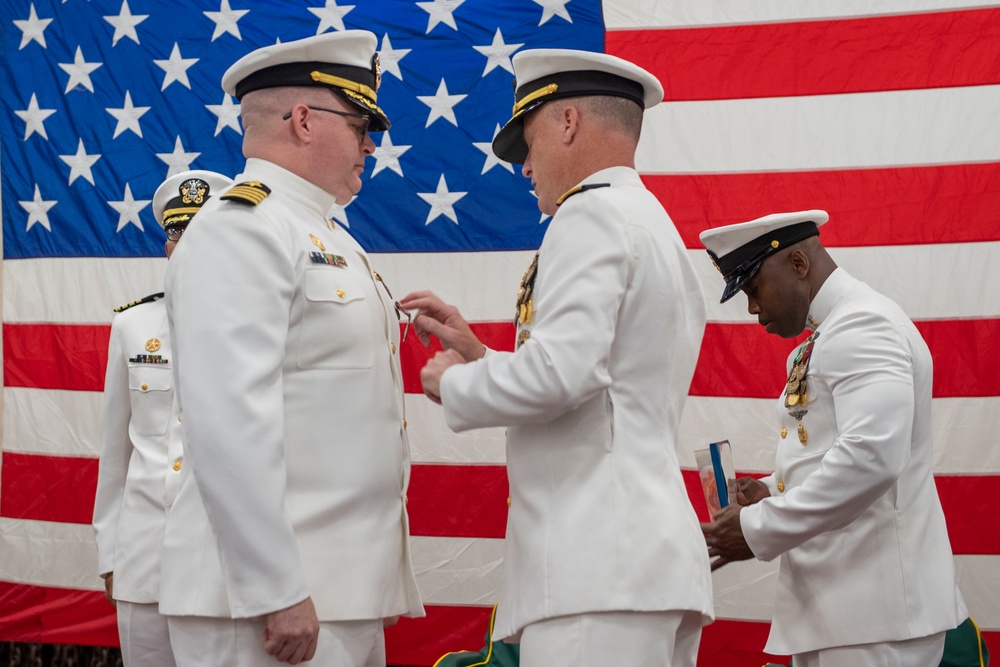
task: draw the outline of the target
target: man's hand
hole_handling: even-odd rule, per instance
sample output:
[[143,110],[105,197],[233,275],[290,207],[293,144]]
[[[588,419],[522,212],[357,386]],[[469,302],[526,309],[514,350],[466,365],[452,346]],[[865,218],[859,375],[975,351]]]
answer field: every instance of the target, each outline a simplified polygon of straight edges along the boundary
[[116,607],[117,605],[116,601],[113,596],[113,572],[110,572],[104,575],[105,589],[105,598],[110,604]]
[[319,623],[311,597],[285,609],[265,615],[265,628],[263,640],[263,649],[279,661],[294,664],[310,660],[314,657],[318,641]]
[[736,479],[736,487],[737,491],[736,498],[737,503],[742,506],[746,506],[754,504],[770,496],[768,487],[763,483],[756,479],[749,477],[741,477]]
[[403,309],[420,311],[413,323],[416,332],[424,346],[430,345],[430,336],[437,336],[445,350],[456,350],[466,362],[481,358],[485,353],[486,348],[477,338],[455,306],[447,304],[431,291],[418,291],[405,296],[399,303]]
[[454,365],[466,363],[461,354],[454,350],[446,350],[436,354],[424,367],[421,371],[420,376],[424,392],[430,399],[439,404],[441,403],[440,392],[440,380],[446,369]]
[[739,505],[730,505],[721,510],[710,523],[702,523],[701,527],[705,536],[710,558],[717,558],[710,564],[713,571],[731,562],[751,559],[755,557],[747,544],[742,532],[740,520],[740,513],[743,508]]

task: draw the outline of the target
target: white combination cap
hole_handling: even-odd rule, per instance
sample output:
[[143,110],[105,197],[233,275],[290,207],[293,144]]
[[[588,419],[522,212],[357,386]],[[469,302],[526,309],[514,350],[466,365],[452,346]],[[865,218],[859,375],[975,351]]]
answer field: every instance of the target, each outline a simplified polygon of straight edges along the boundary
[[525,115],[546,102],[560,98],[584,96],[615,96],[632,100],[644,110],[663,101],[664,92],[659,80],[644,69],[626,60],[603,53],[566,49],[535,49],[518,52],[512,59],[515,75],[515,100],[512,117],[495,137],[492,145],[494,153],[503,160],[513,163],[524,163],[528,149],[523,139],[523,124]]
[[828,213],[819,209],[806,211],[772,214],[751,221],[705,230],[699,236],[717,268],[727,282],[720,302],[728,301],[755,275],[764,261],[773,254],[803,240],[819,234],[818,228],[829,220]]
[[370,127],[371,131],[383,131],[389,128],[391,122],[377,104],[377,92],[381,82],[381,70],[378,58],[376,36],[367,30],[344,30],[259,48],[241,58],[226,71],[222,79],[222,86],[225,92],[240,99],[249,92],[267,88],[297,86],[317,86],[329,88],[350,103],[359,107],[371,117]]
[[204,170],[192,170],[175,174],[164,181],[156,190],[153,197],[153,210],[156,220],[165,229],[170,226],[188,222],[197,213],[208,198],[221,192],[233,183],[232,179],[215,172]]

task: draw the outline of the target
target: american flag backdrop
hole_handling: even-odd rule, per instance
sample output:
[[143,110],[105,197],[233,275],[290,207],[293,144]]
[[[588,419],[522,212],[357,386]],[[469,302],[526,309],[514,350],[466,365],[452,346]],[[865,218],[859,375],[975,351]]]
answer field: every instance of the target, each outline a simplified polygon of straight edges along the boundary
[[[696,237],[702,229],[783,211],[822,207],[832,214],[821,235],[839,265],[902,304],[926,338],[935,360],[935,469],[964,595],[989,641],[1000,642],[1000,413],[1000,3],[967,0],[204,0],[0,0],[0,168],[3,234],[3,435],[0,474],[0,640],[116,644],[113,610],[103,601],[90,522],[97,472],[101,397],[112,308],[162,288],[164,235],[152,217],[151,195],[165,176],[193,167],[234,175],[241,170],[239,106],[218,84],[229,63],[260,46],[346,28],[366,28],[378,35],[383,71],[380,101],[394,125],[379,137],[357,200],[331,212],[367,249],[395,295],[429,287],[458,305],[491,347],[512,350],[516,284],[548,226],[518,168],[493,158],[489,143],[513,104],[511,54],[542,46],[603,50],[632,60],[660,76],[667,102],[648,112],[636,165],[678,226],[702,278],[710,318],[682,427],[682,460],[694,506],[705,516],[692,451],[728,437],[740,471],[766,472],[772,464],[776,429],[772,416],[791,342],[767,336],[737,300],[719,306],[722,283]],[[430,353],[411,339],[402,348],[414,466],[409,497],[414,557],[428,618],[403,621],[387,633],[389,663],[428,666],[445,651],[479,648],[498,587],[508,496],[501,428],[454,436],[420,390],[418,370]],[[703,635],[700,665],[759,667],[775,594],[776,562],[729,565],[714,575],[718,619]]]

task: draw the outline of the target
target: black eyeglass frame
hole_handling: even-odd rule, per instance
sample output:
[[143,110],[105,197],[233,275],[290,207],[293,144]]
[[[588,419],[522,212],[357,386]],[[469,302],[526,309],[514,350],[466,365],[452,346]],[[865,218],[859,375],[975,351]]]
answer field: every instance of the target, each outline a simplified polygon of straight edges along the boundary
[[[356,118],[363,120],[364,124],[362,136],[369,133],[371,118],[371,114],[354,113],[309,105],[305,105],[308,109],[313,110],[326,112],[338,115],[343,117]],[[292,110],[283,115],[282,120],[286,121],[290,119],[292,115]]]
[[164,230],[169,241],[175,242],[179,241],[189,224],[189,222],[182,222],[169,226]]

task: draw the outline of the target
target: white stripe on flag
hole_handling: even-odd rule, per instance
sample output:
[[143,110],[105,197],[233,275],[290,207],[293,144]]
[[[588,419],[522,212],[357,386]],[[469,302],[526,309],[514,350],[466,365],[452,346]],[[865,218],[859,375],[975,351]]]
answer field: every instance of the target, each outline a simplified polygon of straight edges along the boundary
[[[5,452],[75,457],[95,457],[99,455],[101,393],[8,387],[4,391],[6,414],[4,432]],[[693,396],[687,402],[678,438],[680,466],[695,469],[693,451],[712,441],[727,439],[732,443],[737,470],[746,471],[772,471],[776,434],[776,421],[772,418],[775,399],[765,399]],[[935,450],[934,471],[939,474],[1000,474],[1000,449],[982,446],[1000,432],[1000,397],[969,397],[965,398],[937,398],[932,402]],[[451,432],[445,424],[442,408],[422,395],[410,394],[405,397],[412,462],[419,464],[491,465],[505,463],[504,428],[481,429],[459,434]]]
[[833,95],[663,103],[647,111],[636,157],[637,169],[643,174],[668,173],[725,173],[853,168],[895,165],[925,165],[997,161],[1000,157],[1000,85],[979,86]]
[[[853,275],[899,303],[911,318],[918,320],[1000,317],[1000,291],[969,287],[1000,284],[1000,242],[968,243],[832,248],[833,259]],[[62,323],[67,324],[110,323],[114,307],[158,290],[165,261],[157,258],[131,259],[81,258],[73,260],[57,259],[8,260],[3,263],[5,292],[4,323]],[[372,265],[383,277],[397,299],[412,290],[429,289],[459,308],[469,321],[511,322],[517,286],[534,253],[518,252],[373,254]],[[718,304],[723,282],[702,249],[687,251],[698,275],[708,309],[709,322],[753,322],[741,296],[726,304]],[[24,294],[37,294],[37,298],[25,299]]]
[[716,0],[709,2],[703,0],[630,0],[603,3],[605,24],[608,29],[649,29],[657,27],[682,27],[787,22],[836,18],[853,18],[899,14],[912,14],[945,10],[997,6],[994,0],[838,0],[834,2],[826,0]]

